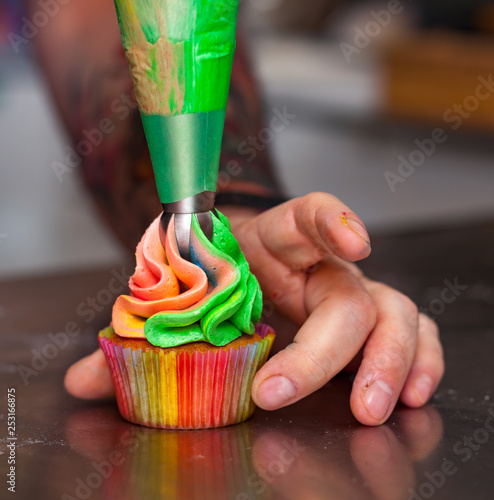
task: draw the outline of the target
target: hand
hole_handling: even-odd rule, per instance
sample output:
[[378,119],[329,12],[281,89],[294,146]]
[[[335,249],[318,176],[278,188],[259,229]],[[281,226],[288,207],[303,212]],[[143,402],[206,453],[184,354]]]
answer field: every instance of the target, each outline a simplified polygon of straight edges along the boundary
[[[233,231],[263,289],[267,300],[271,300],[281,312],[300,325],[300,329],[289,346],[272,357],[255,376],[252,395],[257,405],[265,409],[276,409],[299,400],[319,388],[351,363],[358,366],[350,400],[352,411],[359,421],[367,425],[379,425],[388,418],[399,398],[410,407],[420,407],[430,398],[445,370],[436,324],[417,311],[417,307],[407,297],[383,284],[368,280],[351,262],[366,257],[370,252],[368,233],[359,218],[338,200],[329,194],[315,193],[292,200],[254,217],[249,210],[235,209],[223,211],[231,218]],[[68,391],[78,397],[88,398],[109,396],[113,389],[103,353],[99,350],[68,369],[65,382]]]
[[236,236],[265,294],[279,310],[301,326],[290,345],[270,359],[255,377],[251,396],[259,407],[271,410],[285,406],[301,399],[319,388],[351,363],[357,369],[350,400],[353,415],[364,425],[379,425],[388,418],[399,398],[406,406],[419,407],[425,404],[436,388],[444,371],[443,355],[436,324],[429,318],[419,313],[416,306],[410,299],[386,285],[367,279],[352,262],[365,257],[370,253],[369,237],[361,220],[337,199],[329,194],[315,193],[290,201],[254,217],[232,217]]

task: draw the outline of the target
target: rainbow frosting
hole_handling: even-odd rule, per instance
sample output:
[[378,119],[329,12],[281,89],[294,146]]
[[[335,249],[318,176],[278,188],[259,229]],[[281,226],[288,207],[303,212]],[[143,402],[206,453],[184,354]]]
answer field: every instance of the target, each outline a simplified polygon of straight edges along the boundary
[[165,247],[160,243],[159,218],[154,221],[144,235],[136,250],[136,270],[129,283],[132,295],[121,295],[114,304],[112,326],[101,331],[98,338],[110,369],[121,415],[131,422],[153,427],[187,429],[219,427],[244,421],[253,413],[255,406],[250,395],[254,375],[266,361],[275,336],[271,328],[259,323],[262,306],[262,297],[259,285],[231,232],[228,220],[220,212],[212,213],[213,227],[212,242],[207,239],[194,215],[191,230],[191,262],[183,259],[178,252],[172,216],[165,238]]
[[151,344],[161,347],[171,347],[197,341],[204,341],[217,346],[222,346],[237,338],[243,333],[250,334],[254,333],[254,324],[259,321],[262,309],[262,294],[257,280],[249,270],[248,264],[230,230],[230,225],[226,217],[218,212],[213,217],[213,237],[211,242],[206,238],[194,215],[191,230],[191,262],[184,260],[179,254],[175,237],[173,217],[167,232],[165,249],[159,241],[159,217],[151,224],[137,247],[136,255],[137,263],[135,272],[128,283],[132,294],[119,296],[113,308],[112,325],[118,336],[136,339],[147,339]]

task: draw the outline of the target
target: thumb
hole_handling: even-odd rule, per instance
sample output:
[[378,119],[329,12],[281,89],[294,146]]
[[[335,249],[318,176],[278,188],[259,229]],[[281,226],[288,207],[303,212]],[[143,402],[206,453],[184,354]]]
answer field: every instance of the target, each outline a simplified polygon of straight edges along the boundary
[[72,396],[83,399],[93,399],[106,398],[114,395],[114,390],[109,367],[107,363],[103,352],[100,348],[93,353],[80,360],[69,368],[65,376],[64,383],[66,389]]

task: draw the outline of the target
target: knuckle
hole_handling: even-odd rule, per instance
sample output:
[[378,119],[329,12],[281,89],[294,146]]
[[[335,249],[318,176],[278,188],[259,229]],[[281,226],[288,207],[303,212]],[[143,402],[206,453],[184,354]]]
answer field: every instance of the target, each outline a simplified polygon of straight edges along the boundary
[[435,366],[436,372],[439,379],[444,375],[445,369],[445,362],[444,357],[442,353],[442,349],[441,348],[441,353],[438,357]]
[[413,317],[418,318],[418,308],[416,304],[407,296],[400,292],[397,292],[397,299],[400,306],[404,311],[408,315]]
[[439,330],[438,326],[434,320],[425,315],[420,314],[419,319],[419,328],[420,332],[428,341],[428,350],[431,352],[435,359],[435,362],[440,363],[444,365],[444,353],[441,341],[440,340]]
[[390,342],[381,349],[379,354],[375,359],[373,363],[377,371],[384,372],[402,373],[407,371],[410,365],[413,352],[403,345],[397,342]]
[[319,208],[339,201],[336,197],[328,193],[322,192],[312,192],[298,198],[298,207],[301,211],[309,214],[309,212],[313,218],[314,214]]
[[363,281],[365,278],[365,276],[362,270],[356,265],[352,265],[351,263],[347,263],[347,267],[354,276],[359,280]]
[[438,362],[440,362],[444,364],[444,351],[441,343],[438,341],[439,342],[435,343],[435,354],[437,358]]
[[395,305],[399,311],[401,311],[410,323],[414,325],[418,325],[419,317],[419,313],[417,305],[407,296],[400,292],[394,291],[394,297]]
[[370,295],[362,288],[359,287],[351,293],[349,300],[346,301],[344,305],[347,315],[359,330],[363,329],[366,330],[370,330],[375,324],[377,313],[377,309],[374,301]]
[[322,202],[326,201],[332,196],[327,193],[321,192],[319,192],[315,191],[317,192],[312,192],[305,195],[300,198],[301,202],[304,204],[310,204],[314,203],[319,204]]
[[431,336],[439,341],[439,328],[437,324],[433,319],[426,315],[421,313],[419,316],[419,329],[424,332],[424,335]]
[[301,348],[303,355],[308,362],[306,368],[307,371],[306,375],[311,378],[316,385],[322,385],[333,377],[333,363],[329,357],[325,356],[322,357],[314,352],[313,350],[306,346],[297,345]]
[[325,199],[324,193],[316,192],[312,192],[297,199],[296,210],[296,216],[298,216],[300,220],[304,221],[308,220],[312,220],[317,212],[318,208],[324,204]]
[[432,361],[431,365],[438,375],[441,378],[445,371],[445,362],[443,349],[440,343],[438,342],[431,351],[431,357],[432,355],[431,361]]
[[423,360],[425,366],[427,366],[427,371],[431,374],[433,379],[440,380],[444,374],[445,370],[445,361],[442,348],[440,344],[437,344],[437,346],[432,347],[427,354],[424,354],[424,358],[427,357],[427,358]]

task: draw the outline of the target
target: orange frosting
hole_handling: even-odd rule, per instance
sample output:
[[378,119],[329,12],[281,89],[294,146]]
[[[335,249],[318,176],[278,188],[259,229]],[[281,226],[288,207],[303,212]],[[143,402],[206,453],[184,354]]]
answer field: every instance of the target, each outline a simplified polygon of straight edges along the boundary
[[[185,309],[195,304],[205,296],[208,288],[208,280],[204,271],[199,267],[185,260],[180,256],[175,238],[170,237],[174,234],[173,221],[167,234],[165,250],[162,246],[159,237],[159,216],[147,230],[136,248],[136,269],[134,275],[130,278],[129,286],[133,296],[122,295],[118,297],[113,307],[112,326],[120,336],[145,339],[144,324],[146,319],[159,312],[170,310],[180,310]],[[180,294],[179,279],[189,289]]]

